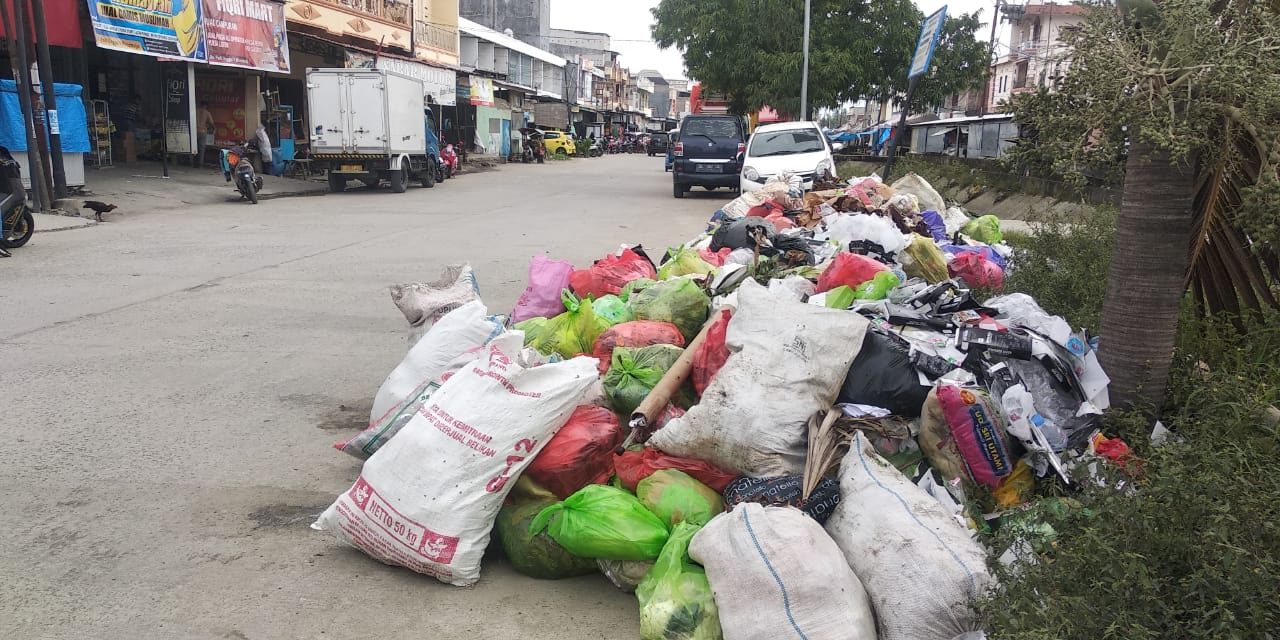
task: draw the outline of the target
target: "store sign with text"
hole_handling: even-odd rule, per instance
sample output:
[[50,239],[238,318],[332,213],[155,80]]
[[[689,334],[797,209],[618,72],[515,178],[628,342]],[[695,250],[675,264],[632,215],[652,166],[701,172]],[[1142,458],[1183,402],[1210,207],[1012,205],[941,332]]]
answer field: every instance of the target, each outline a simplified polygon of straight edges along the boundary
[[494,92],[492,80],[488,78],[470,76],[470,104],[476,106],[493,106],[494,100]]
[[86,0],[96,41],[99,47],[158,57],[277,72],[289,72],[288,48],[283,5],[265,0]]
[[203,0],[207,61],[212,64],[285,73],[290,72],[289,49],[285,28],[284,8],[282,4],[257,0]]

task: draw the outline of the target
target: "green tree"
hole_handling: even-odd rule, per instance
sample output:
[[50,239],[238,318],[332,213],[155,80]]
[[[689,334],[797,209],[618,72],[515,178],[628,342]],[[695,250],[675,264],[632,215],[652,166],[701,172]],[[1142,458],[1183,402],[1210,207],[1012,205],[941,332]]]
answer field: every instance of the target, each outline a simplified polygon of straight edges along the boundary
[[[802,64],[803,4],[794,0],[664,0],[652,10],[655,20],[651,33],[659,46],[680,49],[689,73],[710,91],[727,95],[739,113],[768,104],[784,115],[798,116]],[[850,3],[833,0],[812,0],[809,97],[810,111],[864,98],[883,100],[901,96],[906,90],[906,75],[923,17],[910,0],[887,0],[875,3]],[[946,20],[929,77],[921,81],[912,108],[939,105],[951,94],[980,86],[986,75],[987,47],[974,37],[980,24],[978,13]]]
[[1276,170],[1280,154],[1280,7],[1250,0],[1163,0],[1159,5],[1135,0],[1091,11],[1080,31],[1067,37],[1074,53],[1069,71],[1055,94],[1041,93],[1013,102],[1017,119],[1038,131],[1039,143],[1016,154],[1023,163],[1079,175],[1086,169],[1124,169],[1124,187],[1101,322],[1103,363],[1112,379],[1112,397],[1119,405],[1138,405],[1157,410],[1163,405],[1182,301],[1187,290],[1201,313],[1227,312],[1237,314],[1277,306],[1273,288],[1280,270],[1274,251],[1280,214]]

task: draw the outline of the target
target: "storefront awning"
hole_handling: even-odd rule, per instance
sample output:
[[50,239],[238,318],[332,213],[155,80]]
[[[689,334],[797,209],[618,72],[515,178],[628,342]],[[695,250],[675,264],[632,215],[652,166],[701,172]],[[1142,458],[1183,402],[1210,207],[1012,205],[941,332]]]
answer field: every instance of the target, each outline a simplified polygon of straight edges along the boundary
[[[49,44],[53,46],[78,49],[82,47],[82,38],[78,13],[79,0],[26,0],[27,7],[26,12],[30,24],[34,24],[30,8],[33,2],[39,2],[44,9],[47,35]],[[13,20],[17,0],[0,0],[7,3],[9,20]],[[7,23],[0,21],[0,38],[7,37]]]

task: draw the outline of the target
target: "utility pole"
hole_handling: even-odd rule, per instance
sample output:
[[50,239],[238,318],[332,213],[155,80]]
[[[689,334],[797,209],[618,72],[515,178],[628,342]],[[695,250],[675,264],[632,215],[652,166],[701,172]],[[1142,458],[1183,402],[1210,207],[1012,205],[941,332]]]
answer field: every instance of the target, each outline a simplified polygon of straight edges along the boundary
[[60,138],[59,119],[53,77],[53,71],[51,63],[43,2],[32,2],[32,13],[35,32],[34,36],[36,47],[39,71],[46,114],[44,119],[49,125],[50,153],[54,191],[54,198],[61,199],[68,195]]
[[992,69],[994,65],[994,53],[996,33],[1000,18],[1000,10],[1004,0],[996,0],[994,12],[992,18],[992,23],[991,36],[989,46],[987,78],[984,84],[984,94],[981,101],[980,108],[980,116],[986,116],[988,103],[992,94],[991,91],[994,81]]
[[811,0],[805,0],[804,7],[804,21],[802,77],[801,96],[801,120],[808,120],[808,115],[807,107],[808,93],[809,58],[810,38],[810,24]]
[[[17,0],[14,4],[14,15],[13,30],[16,34],[17,67],[15,77],[18,86],[17,90],[28,132],[28,157],[31,173],[32,192],[36,203],[36,211],[53,207],[45,178],[44,167],[43,125],[37,121],[33,102],[28,58],[27,27],[25,12],[26,0]],[[7,0],[0,0],[0,4],[7,4]]]

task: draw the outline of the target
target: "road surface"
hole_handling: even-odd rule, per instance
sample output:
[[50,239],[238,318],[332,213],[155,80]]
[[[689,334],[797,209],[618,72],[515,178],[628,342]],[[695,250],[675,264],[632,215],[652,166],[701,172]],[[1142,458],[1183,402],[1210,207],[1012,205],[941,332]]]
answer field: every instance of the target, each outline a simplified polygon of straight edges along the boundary
[[661,159],[637,155],[508,166],[402,194],[363,190],[319,197],[267,200],[256,206],[231,202],[117,216],[90,228],[40,234],[0,264],[0,383],[5,401],[0,476],[5,498],[0,517],[0,638],[238,638],[614,639],[638,637],[637,604],[598,575],[556,582],[526,579],[491,552],[477,587],[463,589],[378,563],[308,526],[358,474],[360,463],[330,447],[364,425],[374,392],[406,350],[406,322],[389,299],[387,284],[432,279],[450,262],[471,261],[490,309],[506,312],[524,289],[528,259],[543,251],[583,266],[623,243],[641,243],[655,251],[693,236],[729,195],[723,191],[674,200]]

